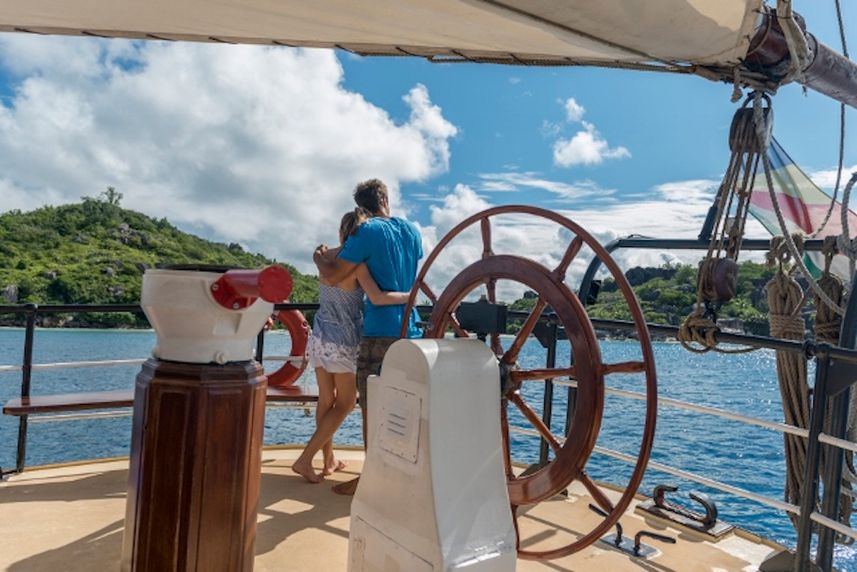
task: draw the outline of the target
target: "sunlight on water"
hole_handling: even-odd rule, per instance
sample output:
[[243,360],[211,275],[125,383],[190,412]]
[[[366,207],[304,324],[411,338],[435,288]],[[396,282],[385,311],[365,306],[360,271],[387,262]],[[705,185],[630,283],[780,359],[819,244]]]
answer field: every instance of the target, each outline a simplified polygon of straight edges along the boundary
[[[780,500],[783,495],[784,466],[782,436],[773,431],[670,407],[660,407],[653,460]],[[689,354],[679,344],[655,343],[660,396],[721,408],[773,421],[782,421],[773,351],[760,351],[741,355]],[[131,417],[109,419],[30,424],[26,463],[32,465],[81,459],[128,455]],[[147,331],[37,330],[34,352],[34,363],[145,358],[154,344],[154,333]],[[678,500],[694,489],[708,493],[717,503],[722,520],[793,547],[795,536],[788,518],[774,510],[649,469],[640,491],[648,495],[657,483],[679,484]],[[131,388],[139,366],[114,367],[33,372],[32,391],[33,395]],[[643,402],[607,395],[598,445],[634,455],[638,452],[644,411]],[[268,407],[265,423],[265,443],[305,443],[314,429],[314,410]],[[624,484],[630,474],[630,466],[595,453],[586,468],[595,479]],[[0,415],[0,467],[14,467],[18,424],[15,418]],[[18,365],[21,361],[24,335],[21,329],[0,329],[0,365]],[[603,361],[615,362],[639,359],[639,346],[634,342],[602,341]],[[528,464],[539,460],[539,442],[536,438],[513,433],[514,460]],[[554,388],[552,431],[558,435],[564,432],[567,388]],[[520,359],[524,368],[544,367],[547,352],[532,339],[525,347]],[[336,436],[337,443],[359,445],[359,417],[350,415]],[[20,394],[20,373],[0,373],[0,400],[5,401]],[[614,375],[607,378],[608,387],[644,391],[644,380],[642,375]],[[288,354],[289,336],[276,332],[267,336],[265,351],[270,355]],[[853,547],[839,546],[835,564],[840,570],[857,570],[857,553]],[[530,381],[523,390],[527,402],[541,414],[543,406],[543,383]],[[557,365],[569,364],[568,346],[559,347]],[[510,409],[512,424],[529,427],[520,414]],[[306,373],[299,382],[314,390],[314,378]]]

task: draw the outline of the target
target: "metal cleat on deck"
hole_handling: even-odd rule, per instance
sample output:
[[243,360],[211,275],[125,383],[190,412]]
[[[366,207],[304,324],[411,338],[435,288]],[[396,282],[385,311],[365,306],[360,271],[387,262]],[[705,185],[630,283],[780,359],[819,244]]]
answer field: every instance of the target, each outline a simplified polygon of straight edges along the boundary
[[[623,529],[620,523],[616,522],[616,534],[606,535],[600,539],[601,542],[627,553],[635,557],[646,558],[653,556],[658,552],[656,548],[641,543],[643,536],[671,544],[676,544],[676,538],[646,530],[641,530],[634,536],[633,540],[623,535]],[[602,516],[606,516],[606,512],[593,504],[589,504],[589,509]]]
[[679,489],[675,485],[661,484],[654,488],[651,500],[638,504],[639,509],[657,517],[663,518],[691,529],[695,531],[704,533],[717,538],[732,530],[734,526],[718,521],[718,510],[713,500],[706,494],[695,491],[691,491],[688,496],[692,500],[702,505],[704,513],[697,512],[675,503],[666,500],[665,496],[666,492],[675,492]]

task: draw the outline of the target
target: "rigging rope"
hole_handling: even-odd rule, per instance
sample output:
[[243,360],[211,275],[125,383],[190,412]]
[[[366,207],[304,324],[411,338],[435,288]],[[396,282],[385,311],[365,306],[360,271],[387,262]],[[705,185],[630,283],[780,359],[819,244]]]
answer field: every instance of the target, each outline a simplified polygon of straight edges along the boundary
[[[743,239],[750,200],[759,163],[766,153],[766,147],[761,146],[756,131],[758,119],[753,111],[747,108],[751,100],[749,96],[735,115],[730,128],[729,141],[731,152],[729,163],[715,199],[716,210],[712,232],[707,253],[700,265],[697,278],[697,298],[695,308],[679,328],[678,339],[687,350],[697,353],[702,353],[713,350],[723,353],[743,353],[756,348],[725,349],[716,347],[717,312],[721,306],[735,296],[737,287],[737,263]],[[765,129],[770,129],[771,113],[769,110],[762,120]]]
[[[836,200],[840,186],[844,159],[845,135],[845,120],[846,112],[844,103],[840,103],[840,138],[837,173],[833,194],[830,205],[823,221],[819,227],[811,236],[811,238],[817,237],[825,228],[831,216],[835,206]],[[847,59],[849,58],[842,14],[840,0],[835,0],[835,4],[839,31],[843,55]],[[848,205],[848,200],[843,203]]]
[[[776,194],[772,176],[770,162],[765,152],[762,159],[766,182],[774,211],[777,217],[783,237],[789,253],[793,260],[795,265],[807,281],[813,291],[823,303],[827,305],[838,314],[844,314],[844,309],[819,288],[814,278],[806,267],[785,222]],[[765,129],[763,123],[763,109],[761,105],[762,95],[757,91],[753,99],[753,108],[756,121],[756,132],[759,143],[765,150],[769,147],[770,129]],[[847,206],[843,216],[847,226]],[[845,226],[842,231],[847,232]],[[848,188],[849,195],[850,197],[850,188]]]
[[777,0],[776,16],[788,48],[790,57],[788,74],[782,81],[784,83],[794,79],[804,83],[804,71],[810,63],[810,51],[803,31],[795,19],[791,0]]
[[845,187],[840,211],[842,231],[837,240],[837,247],[839,252],[847,256],[849,260],[849,278],[851,282],[849,291],[853,291],[855,286],[853,278],[855,274],[855,262],[857,262],[857,235],[854,239],[850,237],[849,221],[849,208],[851,192],[857,180],[857,172],[854,172]]

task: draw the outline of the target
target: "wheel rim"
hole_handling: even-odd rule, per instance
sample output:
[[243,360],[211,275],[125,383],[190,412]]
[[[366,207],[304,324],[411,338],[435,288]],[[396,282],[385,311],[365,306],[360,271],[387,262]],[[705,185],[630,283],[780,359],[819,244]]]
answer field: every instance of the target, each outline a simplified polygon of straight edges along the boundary
[[[455,317],[455,311],[461,301],[476,288],[484,283],[489,302],[496,302],[496,283],[498,279],[512,280],[524,284],[537,292],[539,299],[510,348],[504,351],[498,335],[491,335],[490,344],[502,367],[511,369],[509,375],[519,384],[524,381],[569,376],[577,380],[577,407],[565,442],[553,436],[535,412],[523,400],[515,383],[502,397],[501,415],[503,444],[510,500],[517,532],[517,507],[536,503],[552,497],[577,478],[607,514],[601,522],[577,540],[562,547],[540,551],[518,549],[519,557],[526,559],[554,559],[579,551],[599,538],[617,522],[632,501],[644,474],[652,450],[657,410],[657,387],[652,348],[643,313],[627,279],[611,256],[592,236],[576,223],[554,212],[530,206],[505,206],[490,209],[469,217],[450,231],[437,245],[422,267],[411,292],[405,315],[409,315],[420,292],[424,293],[434,305],[426,337],[442,337],[449,326],[457,336],[467,335]],[[585,472],[585,466],[594,448],[601,426],[604,401],[604,376],[615,373],[644,373],[646,380],[646,405],[644,426],[637,460],[627,486],[614,505]],[[639,361],[608,364],[603,362],[595,332],[582,304],[564,283],[566,271],[584,245],[591,249],[613,276],[631,313],[642,355]],[[568,230],[574,235],[557,266],[552,270],[524,257],[494,254],[490,218],[504,214],[526,214],[550,220]],[[538,320],[543,309],[550,305],[567,330],[574,359],[574,367],[524,371],[515,368],[518,353]],[[555,458],[544,467],[525,477],[515,477],[511,462],[507,406],[511,401],[554,450]],[[439,254],[457,236],[477,222],[480,226],[483,247],[481,259],[461,271],[438,297],[426,282],[426,275]],[[403,323],[402,338],[407,329]]]

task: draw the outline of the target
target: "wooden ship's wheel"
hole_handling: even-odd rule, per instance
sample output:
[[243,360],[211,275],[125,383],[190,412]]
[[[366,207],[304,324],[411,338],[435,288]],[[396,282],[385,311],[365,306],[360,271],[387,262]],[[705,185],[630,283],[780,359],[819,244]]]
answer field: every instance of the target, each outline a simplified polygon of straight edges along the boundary
[[[460,303],[484,286],[488,302],[495,303],[497,280],[510,280],[521,284],[538,294],[537,302],[508,348],[504,348],[499,334],[490,334],[490,345],[500,363],[502,394],[502,436],[509,495],[517,529],[517,508],[541,502],[558,494],[577,479],[606,515],[600,523],[569,544],[539,552],[518,548],[519,557],[526,559],[555,559],[574,553],[596,541],[616,523],[633,499],[643,477],[651,452],[655,430],[657,398],[654,359],[649,336],[642,310],[625,276],[606,250],[588,233],[574,222],[554,212],[530,206],[505,206],[490,209],[469,217],[454,228],[439,242],[420,270],[406,309],[410,314],[420,291],[434,304],[424,337],[443,338],[450,328],[458,336],[468,335],[455,316]],[[593,451],[601,426],[604,407],[604,377],[616,373],[644,373],[646,391],[645,418],[641,441],[633,471],[619,499],[614,503],[587,474],[586,465]],[[565,283],[566,271],[584,245],[590,248],[610,272],[630,310],[642,356],[640,360],[617,363],[604,363],[595,331],[583,305]],[[515,255],[495,254],[492,248],[491,218],[508,214],[531,215],[552,221],[568,230],[573,236],[557,267],[550,269],[530,259]],[[556,437],[524,398],[520,389],[525,382],[568,377],[577,383],[576,404],[565,438]],[[571,346],[571,366],[563,368],[525,369],[517,364],[521,349],[547,307],[551,308],[566,332]],[[426,282],[426,277],[436,259],[455,237],[475,225],[480,225],[483,249],[481,259],[468,266],[452,279],[438,297]],[[526,475],[516,475],[511,461],[508,409],[514,406],[552,448],[553,458],[548,464]]]

